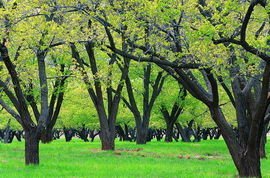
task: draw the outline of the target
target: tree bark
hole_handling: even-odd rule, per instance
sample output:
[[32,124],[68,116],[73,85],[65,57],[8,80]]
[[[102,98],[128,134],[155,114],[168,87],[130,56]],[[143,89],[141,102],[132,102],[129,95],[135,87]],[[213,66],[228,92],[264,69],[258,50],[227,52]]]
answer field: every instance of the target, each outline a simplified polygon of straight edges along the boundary
[[148,127],[146,128],[138,128],[138,127],[137,125],[137,130],[136,143],[139,144],[146,144],[147,140],[148,131]]
[[173,141],[172,137],[173,139],[173,127],[174,123],[166,123],[166,133],[164,134],[166,134],[165,138],[165,142],[172,142]]
[[264,119],[264,127],[262,132],[262,136],[260,142],[260,148],[259,150],[260,158],[267,158],[265,149],[265,145],[267,141],[268,126],[269,124],[270,118],[269,109],[270,109],[268,104],[268,108],[266,113],[267,113]]
[[180,123],[175,123],[177,129],[181,137],[183,142],[191,142],[191,141],[186,132],[185,129],[183,129]]
[[267,134],[268,128],[267,130],[269,122],[268,117],[269,117],[267,114],[268,118],[267,116],[267,121],[264,122],[264,127],[262,133],[262,135],[260,141],[259,153],[260,157],[260,158],[264,159],[262,158],[267,158],[266,154],[265,147],[267,140]]
[[259,151],[260,158],[267,158],[266,155],[265,149],[266,139],[266,135],[264,135],[261,139]]
[[115,137],[113,136],[112,138],[112,135],[115,135],[113,134],[106,134],[106,132],[104,133],[105,132],[101,130],[100,137],[102,146],[102,150],[114,150],[115,148],[115,141],[114,143]]
[[225,118],[220,108],[218,107],[209,107],[213,120],[214,120],[221,130],[222,135],[230,152],[235,165],[239,173],[240,178],[241,177],[261,177],[259,150],[260,149],[253,150],[249,150],[243,149],[237,141],[233,132],[232,129],[229,129],[229,126],[226,122]]
[[236,166],[238,170],[240,178],[241,177],[256,177],[261,178],[262,176],[261,177],[260,160],[259,155],[258,153],[254,154],[254,150],[252,151],[251,151],[242,157],[239,165],[236,165]]
[[38,165],[39,163],[39,141],[38,137],[36,133],[36,129],[31,129],[33,130],[25,130],[25,164],[28,165],[32,164],[33,165]]

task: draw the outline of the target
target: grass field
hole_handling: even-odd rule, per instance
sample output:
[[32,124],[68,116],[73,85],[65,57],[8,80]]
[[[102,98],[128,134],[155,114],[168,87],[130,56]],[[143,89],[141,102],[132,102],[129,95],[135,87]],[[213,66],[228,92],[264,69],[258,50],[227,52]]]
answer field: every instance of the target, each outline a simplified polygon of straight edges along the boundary
[[[174,177],[199,178],[211,177],[222,178],[236,177],[237,173],[223,140],[203,141],[199,143],[166,143],[153,141],[145,145],[137,145],[132,142],[116,142],[116,151],[100,151],[100,141],[86,143],[78,139],[75,139],[68,143],[61,139],[49,144],[40,144],[40,166],[24,166],[24,143],[14,142],[11,144],[4,144],[0,143],[0,177],[10,177],[14,178],[19,177],[35,178],[48,177],[134,177],[166,177],[170,178]],[[262,161],[262,169],[263,177],[270,177],[270,161],[266,159]],[[267,145],[267,154],[270,154],[270,149]]]

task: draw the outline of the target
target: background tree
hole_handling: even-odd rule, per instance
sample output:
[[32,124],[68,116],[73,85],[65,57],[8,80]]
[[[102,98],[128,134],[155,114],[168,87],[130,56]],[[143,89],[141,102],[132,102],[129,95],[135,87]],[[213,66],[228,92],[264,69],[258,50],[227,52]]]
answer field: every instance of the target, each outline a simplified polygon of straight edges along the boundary
[[[127,91],[128,99],[122,97],[122,99],[126,106],[129,108],[133,115],[135,119],[137,135],[136,138],[136,143],[139,144],[145,144],[147,140],[148,131],[151,114],[151,112],[156,100],[162,89],[164,82],[166,76],[164,76],[162,71],[158,73],[154,78],[153,76],[153,72],[152,65],[148,64],[143,67],[143,73],[141,77],[138,78],[144,81],[139,84],[144,86],[142,87],[138,87],[138,84],[136,84],[136,77],[135,79],[133,75],[133,80],[128,76],[125,81]],[[136,96],[135,92],[139,92],[141,94],[142,98],[141,100],[138,95]],[[142,103],[142,107],[141,108],[138,104],[138,100],[139,98]],[[143,87],[143,92],[138,89]],[[137,66],[137,70],[138,72],[138,68]]]
[[[175,95],[178,97],[172,96],[174,101],[175,102],[167,102],[166,100],[171,97],[168,96],[173,95],[173,91],[175,87],[172,87],[171,84],[177,84],[171,80],[170,85],[169,93],[163,90],[163,92],[161,95],[161,97],[165,99],[165,103],[163,99],[162,103],[160,107],[160,110],[164,118],[166,125],[166,131],[165,142],[172,142],[173,136],[173,129],[176,122],[179,117],[183,112],[185,100],[185,98],[187,94],[186,90],[179,85],[179,90],[177,94]],[[170,107],[171,109],[169,110],[168,108]],[[168,105],[172,105],[173,106],[168,106]]]

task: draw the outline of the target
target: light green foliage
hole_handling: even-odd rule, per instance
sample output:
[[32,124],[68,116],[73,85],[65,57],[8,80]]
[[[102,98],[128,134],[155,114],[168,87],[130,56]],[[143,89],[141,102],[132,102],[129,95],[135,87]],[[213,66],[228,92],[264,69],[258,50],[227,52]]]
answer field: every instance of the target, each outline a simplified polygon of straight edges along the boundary
[[116,125],[120,124],[121,125],[126,124],[130,127],[135,128],[135,122],[133,114],[130,111],[128,107],[127,109],[127,107],[122,101],[119,105],[119,110],[116,122]]
[[[226,70],[231,66],[228,63],[228,55],[232,52],[228,46],[224,45],[220,45],[216,46],[211,43],[213,38],[217,39],[224,38],[230,38],[233,36],[237,36],[236,40],[239,40],[241,26],[250,3],[249,1],[236,1],[232,0],[224,1],[210,1],[206,1],[207,5],[206,7],[201,6],[202,9],[210,12],[212,17],[205,17],[198,12],[192,16],[194,17],[198,16],[203,20],[197,21],[196,27],[198,29],[192,32],[194,33],[200,33],[200,36],[204,36],[205,38],[198,40],[198,42],[202,48],[204,52],[201,54],[204,56],[211,55],[210,61],[215,61],[215,66],[214,70],[220,69],[216,72],[222,72],[223,75],[226,74]],[[253,12],[246,31],[246,40],[249,44],[258,49],[264,51],[269,47],[267,45],[269,26],[267,22],[269,21],[267,11],[262,7],[258,5]],[[250,54],[243,50],[237,45],[233,45],[229,45],[234,48],[236,56],[238,60],[235,65],[240,65],[240,71],[239,75],[253,75],[259,73],[256,69],[259,64],[257,55]],[[263,23],[266,23],[264,27],[257,37],[256,34],[259,30]],[[213,33],[209,34],[209,30],[205,31],[205,26],[209,26],[210,31],[213,31]],[[249,60],[243,60],[246,58]]]
[[16,130],[21,130],[21,127],[17,121],[8,113],[7,113],[3,110],[1,111],[0,112],[0,129],[2,129],[7,128],[5,127],[9,124],[8,123],[10,119],[10,128]]
[[91,102],[88,94],[83,83],[77,81],[77,79],[72,79],[67,90],[61,111],[55,127],[58,128],[80,128],[84,125],[88,128],[95,129],[99,128],[98,118],[92,102]]
[[[89,40],[95,42],[95,52],[99,71],[95,77],[87,70],[91,83],[96,77],[101,81],[103,91],[111,84],[114,88],[118,84],[121,73],[117,65],[108,66],[109,55],[113,53],[106,47],[109,43],[103,26],[95,17],[101,17],[111,24],[110,30],[117,48],[122,49],[122,37],[116,30],[127,28],[122,36],[131,40],[135,40],[137,45],[148,45],[150,49],[172,61],[186,55],[194,55],[188,62],[195,63],[199,62],[210,66],[215,74],[222,75],[225,82],[229,85],[231,81],[227,70],[230,66],[227,60],[230,53],[226,47],[221,45],[217,46],[213,44],[212,37],[217,38],[220,31],[224,37],[229,37],[240,24],[239,18],[243,16],[248,6],[248,2],[241,4],[235,0],[222,1],[212,0],[206,1],[207,7],[199,6],[197,0],[159,0],[147,1],[143,0],[113,1],[113,5],[107,1],[101,0],[97,3],[86,0],[77,1],[63,0],[52,1],[34,0],[18,0],[16,9],[12,6],[15,1],[4,1],[5,8],[0,9],[1,23],[9,22],[8,26],[0,26],[0,37],[8,39],[9,52],[13,60],[19,46],[22,46],[19,57],[15,62],[23,84],[27,85],[30,78],[35,86],[32,92],[37,102],[39,99],[39,86],[36,56],[37,48],[44,49],[53,44],[61,43],[62,44],[51,49],[46,57],[48,77],[53,77],[62,75],[54,64],[65,64],[68,69],[66,75],[77,76],[71,80],[73,86],[68,88],[67,98],[64,102],[57,127],[70,127],[74,124],[77,128],[83,123],[90,127],[98,127],[96,113],[84,86],[80,81],[83,77],[75,67],[75,63],[70,54],[69,42],[75,42],[82,59],[89,65],[89,61],[82,43]],[[180,120],[184,122],[195,118],[198,125],[206,126],[214,126],[209,114],[204,106],[188,95],[184,110]],[[165,82],[166,86],[154,107],[150,125],[154,127],[164,127],[162,116],[159,111],[159,104],[164,103],[171,107],[177,96],[178,84],[174,83],[173,78]],[[266,11],[259,7],[255,9],[252,22],[248,28],[248,41],[256,47],[265,48],[268,27],[264,29],[262,34],[256,40],[254,34],[258,28],[267,18]],[[181,14],[183,15],[179,28],[180,40],[184,47],[181,52],[174,52],[170,49],[171,43],[167,40],[168,36],[163,31],[171,28],[171,20],[178,21]],[[135,87],[135,96],[138,101],[140,110],[142,107],[142,68],[144,64],[131,62],[130,77]],[[242,74],[253,74],[257,72],[256,56],[247,54],[235,47]],[[117,123],[126,123],[134,127],[132,114],[124,104],[120,104],[120,108]],[[231,104],[222,106],[229,121],[233,125],[235,116]],[[208,10],[213,14],[212,23],[200,13],[199,7],[204,10]],[[220,88],[220,105],[229,101],[224,91]],[[131,51],[134,55],[148,57],[150,56],[138,50]],[[6,70],[2,70],[0,77],[4,81],[8,76]],[[198,81],[204,81],[200,73],[193,70]],[[242,54],[250,58],[248,63],[243,63]],[[9,118],[3,110],[0,114],[0,117]],[[52,80],[49,80],[49,88],[51,93],[53,84]],[[159,71],[158,67],[154,67],[154,74]],[[77,10],[87,6],[86,10]],[[118,62],[122,65],[122,57]],[[127,97],[124,89],[123,97]],[[222,6],[222,11],[217,8]],[[111,70],[112,75],[108,76]],[[5,101],[10,102],[4,97]],[[207,86],[202,82],[205,88]]]

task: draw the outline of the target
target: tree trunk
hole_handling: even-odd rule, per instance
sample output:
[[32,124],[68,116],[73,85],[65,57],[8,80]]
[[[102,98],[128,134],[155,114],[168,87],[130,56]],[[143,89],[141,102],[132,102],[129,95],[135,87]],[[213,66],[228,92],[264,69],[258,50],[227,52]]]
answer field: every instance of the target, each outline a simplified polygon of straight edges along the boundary
[[186,129],[183,129],[180,123],[175,123],[176,126],[178,131],[181,136],[182,140],[182,142],[191,142],[191,141],[187,134]]
[[260,142],[260,147],[259,152],[260,158],[267,158],[265,149],[265,145],[267,141],[267,135],[268,131],[269,119],[268,120],[269,115],[266,116],[268,116],[266,120],[265,122],[264,120],[264,127],[262,132],[262,136]]
[[240,163],[237,167],[239,173],[239,177],[256,177],[261,178],[260,160],[258,153],[256,157],[254,154],[254,151],[252,151],[253,153],[251,154],[247,153],[247,155],[242,158],[241,159]]
[[266,135],[267,134],[263,133],[264,134],[261,139],[260,144],[259,152],[260,158],[267,158],[266,156],[265,147],[266,141],[267,137],[266,139]]
[[143,128],[141,127],[137,127],[137,131],[136,142],[138,144],[146,144],[147,141],[148,129]]
[[259,151],[259,146],[252,150],[246,150],[242,149],[239,143],[236,138],[235,134],[226,121],[224,116],[220,108],[218,107],[209,107],[213,120],[214,120],[221,130],[222,135],[227,146],[230,152],[235,165],[239,173],[240,178],[241,177],[256,177],[261,178],[260,162]]
[[101,141],[102,145],[102,150],[114,150],[115,148],[115,141],[114,143],[115,137],[113,137],[110,135],[106,135],[101,133],[100,136]]
[[36,133],[36,129],[31,129],[33,130],[25,130],[25,164],[27,165],[31,164],[34,165],[38,165],[39,163],[39,141],[38,137]]
[[173,138],[172,140],[173,136],[173,127],[174,123],[169,122],[167,123],[166,124],[166,131],[165,142],[172,142]]

